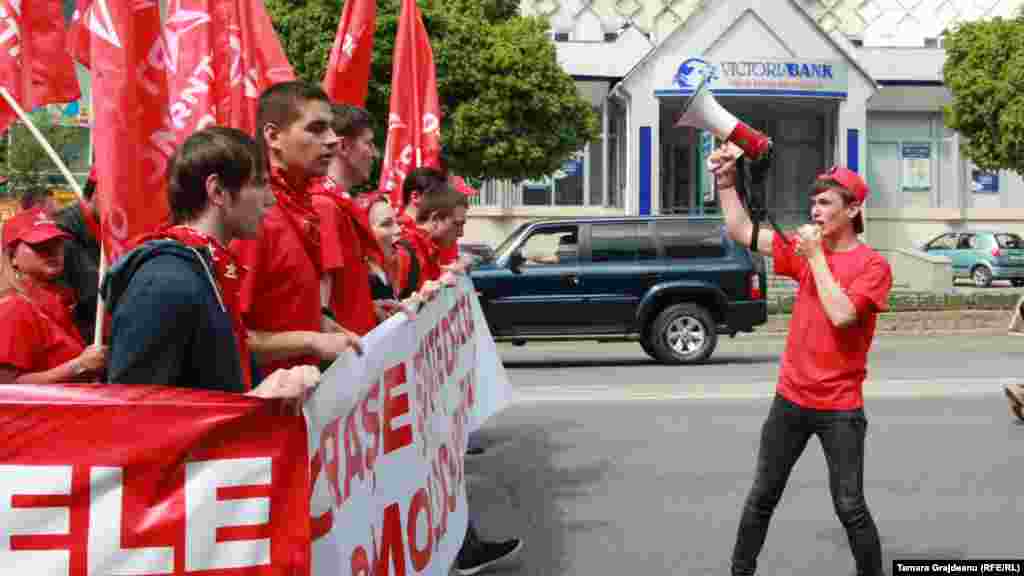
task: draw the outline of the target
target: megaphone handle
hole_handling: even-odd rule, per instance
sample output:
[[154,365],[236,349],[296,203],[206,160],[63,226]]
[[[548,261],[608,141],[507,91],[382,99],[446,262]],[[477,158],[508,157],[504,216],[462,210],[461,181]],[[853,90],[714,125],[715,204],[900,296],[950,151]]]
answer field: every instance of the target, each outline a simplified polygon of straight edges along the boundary
[[736,189],[742,205],[746,208],[751,221],[755,223],[755,230],[760,227],[756,224],[766,220],[787,245],[791,244],[790,240],[764,206],[755,196],[752,189],[752,176],[749,169],[748,159],[744,155],[736,159]]

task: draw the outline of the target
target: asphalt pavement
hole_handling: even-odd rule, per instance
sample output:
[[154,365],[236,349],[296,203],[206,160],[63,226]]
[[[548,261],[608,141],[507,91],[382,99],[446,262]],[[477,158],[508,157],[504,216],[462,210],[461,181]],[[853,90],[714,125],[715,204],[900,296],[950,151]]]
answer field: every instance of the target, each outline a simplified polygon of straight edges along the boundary
[[[518,560],[493,569],[493,574],[725,574],[742,503],[751,482],[759,432],[773,391],[783,339],[761,336],[724,340],[709,365],[664,367],[647,360],[637,344],[552,344],[500,347],[517,397],[516,403],[490,421],[477,438],[487,449],[484,455],[469,459],[471,511],[486,537],[524,536],[527,544]],[[930,338],[879,337],[870,360],[866,410],[869,421],[865,492],[881,534],[887,570],[893,559],[1024,558],[1020,524],[1024,507],[1021,449],[1024,427],[1012,423],[1000,387],[1024,375],[1024,338],[947,336]],[[811,575],[852,574],[854,569],[844,531],[833,513],[821,445],[812,441],[797,465],[772,523],[758,574]]]

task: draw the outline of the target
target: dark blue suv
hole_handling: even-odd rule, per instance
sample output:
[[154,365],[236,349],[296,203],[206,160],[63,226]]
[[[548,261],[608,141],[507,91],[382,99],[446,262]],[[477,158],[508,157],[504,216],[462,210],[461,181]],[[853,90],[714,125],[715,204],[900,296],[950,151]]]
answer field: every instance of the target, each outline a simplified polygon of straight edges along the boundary
[[766,280],[763,260],[727,238],[721,219],[685,217],[631,217],[538,221],[520,225],[495,251],[493,257],[479,264],[471,274],[494,339],[522,343],[531,340],[591,340],[638,339],[647,354],[664,363],[683,364],[704,361],[714,352],[718,334],[749,332],[767,321]]

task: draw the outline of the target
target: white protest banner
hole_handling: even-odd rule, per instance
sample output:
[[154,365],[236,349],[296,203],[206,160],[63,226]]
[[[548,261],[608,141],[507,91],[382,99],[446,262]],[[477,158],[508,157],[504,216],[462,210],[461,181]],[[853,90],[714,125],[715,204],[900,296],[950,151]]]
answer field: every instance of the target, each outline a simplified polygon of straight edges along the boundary
[[309,428],[312,492],[311,498],[313,574],[367,576],[446,575],[464,538],[468,520],[463,461],[468,432],[508,404],[509,384],[470,281],[461,277],[456,287],[445,289],[411,321],[401,315],[393,317],[363,338],[364,356],[346,355],[332,366],[305,405]]

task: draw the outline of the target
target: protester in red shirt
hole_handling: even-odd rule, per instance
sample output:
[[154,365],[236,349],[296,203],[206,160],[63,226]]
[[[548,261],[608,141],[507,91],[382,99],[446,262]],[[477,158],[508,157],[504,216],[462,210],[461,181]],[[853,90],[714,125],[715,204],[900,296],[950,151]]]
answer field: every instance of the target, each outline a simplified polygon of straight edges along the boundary
[[367,334],[377,323],[368,283],[366,260],[367,247],[372,247],[375,241],[369,229],[364,212],[356,208],[348,192],[354,187],[367,182],[378,153],[374,141],[371,116],[364,109],[346,104],[333,105],[332,128],[340,139],[328,171],[328,176],[314,187],[313,204],[320,219],[321,249],[323,266],[321,280],[321,305],[329,310],[340,325],[361,336]]
[[324,177],[335,153],[337,138],[331,127],[332,116],[329,99],[319,87],[305,82],[293,81],[276,84],[261,94],[257,115],[257,138],[265,152],[270,166],[270,185],[277,203],[268,211],[257,238],[233,242],[241,263],[249,269],[242,284],[240,303],[244,322],[250,333],[249,344],[265,371],[330,361],[351,347],[359,351],[358,339],[325,316],[320,305],[320,281],[322,270],[319,218],[313,206],[310,185],[313,179]]
[[276,202],[267,185],[262,150],[249,135],[232,128],[212,127],[190,134],[167,163],[167,193],[173,224],[134,240],[136,247],[118,260],[107,275],[102,290],[113,315],[109,377],[112,383],[162,385],[240,393],[263,398],[301,399],[319,380],[319,372],[311,365],[276,371],[261,382],[253,382],[247,332],[239,310],[240,285],[246,273],[227,246],[232,239],[256,236],[265,212]]
[[863,410],[862,388],[866,375],[867,355],[873,339],[877,314],[886,309],[892,278],[890,266],[880,254],[857,238],[864,229],[862,209],[869,189],[857,172],[836,166],[817,177],[811,192],[813,224],[804,225],[787,240],[751,222],[735,190],[737,148],[729,143],[714,153],[709,161],[716,180],[729,237],[773,258],[776,273],[794,278],[799,284],[775,398],[761,434],[756,477],[744,506],[732,558],[732,575],[753,575],[773,512],[781,497],[791,471],[812,435],[818,435],[826,458],[834,508],[846,530],[859,575],[882,575],[882,558],[878,532],[863,495],[864,446],[867,422]]
[[[460,189],[453,184],[454,179],[447,173],[447,163],[442,155],[440,169],[425,167],[416,168],[409,173],[404,181],[402,201],[403,210],[399,217],[399,223],[404,231],[410,232],[416,228],[416,219],[422,197],[425,190],[437,190],[443,182],[457,191]],[[457,273],[464,273],[469,265],[469,260],[460,260],[457,240],[452,245],[440,247],[439,257],[442,267],[452,270]],[[458,224],[457,238],[463,237],[465,220]],[[459,192],[466,196],[465,192]]]
[[[453,272],[444,270],[441,259],[442,250],[455,245],[465,222],[468,203],[466,196],[450,187],[446,178],[438,178],[423,172],[422,179],[417,178],[408,190],[419,197],[415,213],[416,226],[402,228],[403,239],[412,246],[420,269],[419,293],[424,300],[429,300],[442,284],[449,285],[454,284]],[[468,576],[518,553],[522,546],[522,540],[489,541],[480,539],[471,521],[467,527],[467,533],[456,559],[455,568],[456,573]],[[406,185],[411,180],[407,176]]]
[[17,214],[4,223],[2,235],[3,254],[7,262],[4,267],[7,287],[0,300],[0,383],[39,384],[92,380],[100,375],[106,363],[107,350],[105,346],[87,346],[74,323],[73,310],[75,299],[73,291],[57,282],[64,268],[64,242],[71,236],[59,228],[42,208],[37,207]]
[[400,311],[404,311],[410,318],[414,318],[419,306],[422,302],[420,295],[414,291],[419,284],[420,271],[417,259],[404,244],[400,243],[401,229],[387,196],[379,193],[372,193],[356,198],[356,204],[365,214],[372,233],[376,240],[376,245],[368,247],[366,259],[368,271],[368,284],[378,322]]
[[403,239],[409,243],[418,259],[421,271],[420,290],[428,281],[440,281],[445,271],[441,259],[442,250],[456,244],[459,233],[465,223],[468,202],[465,196],[452,189],[444,179],[425,177],[422,182],[422,188],[413,190],[419,197],[415,214],[415,227],[404,226],[402,231]]

